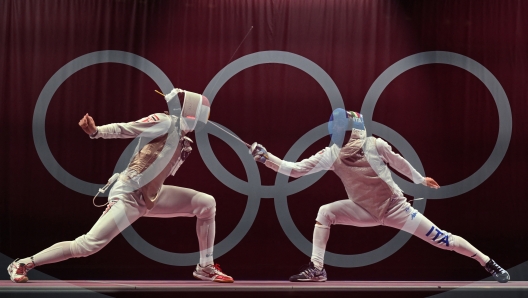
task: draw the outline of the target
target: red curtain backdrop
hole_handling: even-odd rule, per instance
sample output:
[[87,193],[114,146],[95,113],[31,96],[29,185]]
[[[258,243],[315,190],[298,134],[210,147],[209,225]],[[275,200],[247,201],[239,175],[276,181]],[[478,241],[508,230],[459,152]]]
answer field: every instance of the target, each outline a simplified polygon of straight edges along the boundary
[[[114,50],[130,52],[149,60],[166,74],[175,87],[200,93],[229,62],[260,51],[283,51],[302,56],[322,68],[335,83],[348,110],[360,111],[368,90],[381,73],[401,59],[424,51],[447,51],[467,56],[491,71],[506,93],[512,113],[512,132],[505,157],[490,177],[472,190],[449,199],[428,200],[424,214],[441,228],[463,237],[507,269],[527,262],[527,173],[528,95],[528,2],[519,0],[457,1],[322,1],[318,0],[264,1],[134,1],[0,0],[0,190],[0,249],[4,269],[12,258],[29,256],[57,242],[74,239],[90,229],[104,209],[92,207],[91,197],[69,189],[54,178],[44,166],[35,149],[33,124],[36,102],[46,83],[61,67],[76,58],[95,51]],[[486,162],[495,145],[499,129],[498,111],[490,91],[472,74],[455,66],[432,64],[411,69],[393,80],[381,95],[372,118],[402,135],[415,149],[427,174],[443,185],[454,184],[470,176]],[[47,141],[54,158],[68,172],[81,180],[103,184],[112,175],[116,162],[131,140],[90,140],[76,124],[88,112],[98,124],[132,121],[167,108],[163,98],[156,94],[157,84],[140,70],[122,64],[105,63],[84,68],[67,79],[55,93],[47,110],[45,124]],[[257,141],[281,158],[303,134],[328,120],[332,107],[324,90],[310,75],[289,65],[264,64],[245,69],[228,80],[213,100],[210,119],[230,129],[248,143]],[[261,198],[258,214],[246,236],[231,250],[215,260],[235,279],[284,280],[296,272],[299,266],[310,259],[294,246],[280,227],[272,198]],[[474,260],[433,247],[414,237],[393,255],[372,265],[354,268],[327,267],[330,280],[479,280],[489,276]],[[135,250],[119,235],[103,251],[88,257],[40,267],[40,271],[60,279],[191,279],[192,266],[171,266],[152,261]],[[175,176],[167,179],[165,183],[196,189],[214,196],[217,203],[217,244],[237,226],[247,204],[247,196],[227,187],[209,171],[197,147]],[[184,253],[198,250],[194,218],[141,218],[132,226],[148,243],[168,251]],[[330,172],[309,188],[288,197],[288,205],[294,223],[310,242],[315,218],[320,205],[348,198],[337,176]],[[333,226],[327,250],[344,255],[371,251],[389,241],[398,231],[386,227],[364,228]],[[229,172],[246,181],[246,172],[238,156],[221,138],[209,136],[215,155]],[[276,173],[259,164],[262,185],[274,185]],[[330,140],[327,136],[311,145],[300,158],[305,158],[325,147]],[[249,35],[235,51],[252,26]]]

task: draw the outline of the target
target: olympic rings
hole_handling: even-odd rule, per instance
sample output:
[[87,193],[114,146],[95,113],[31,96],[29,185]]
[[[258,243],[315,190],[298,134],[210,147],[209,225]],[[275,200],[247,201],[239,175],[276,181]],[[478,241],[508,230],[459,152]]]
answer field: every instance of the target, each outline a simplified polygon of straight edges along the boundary
[[[292,243],[304,253],[310,255],[312,245],[298,230],[292,220],[288,210],[286,197],[303,190],[321,178],[324,172],[309,175],[288,183],[287,176],[277,175],[275,186],[264,186],[257,183],[260,179],[258,168],[243,145],[229,136],[226,140],[222,137],[225,133],[208,124],[204,129],[196,133],[196,139],[200,154],[209,170],[224,184],[237,192],[248,195],[248,202],[241,220],[229,236],[215,246],[215,253],[218,257],[233,248],[246,234],[255,219],[261,198],[274,198],[276,210],[281,226]],[[484,66],[465,56],[448,52],[435,51],[415,54],[396,62],[379,76],[368,91],[361,109],[368,131],[381,136],[396,146],[418,171],[424,174],[424,170],[420,160],[412,146],[400,135],[391,129],[371,119],[377,100],[385,88],[394,78],[413,67],[434,63],[453,65],[465,69],[480,79],[490,91],[493,96],[499,112],[500,127],[498,140],[492,153],[484,165],[475,173],[463,181],[434,190],[415,186],[394,175],[393,179],[407,194],[435,199],[452,197],[471,190],[486,180],[502,161],[509,144],[512,126],[511,111],[507,97],[499,82]],[[69,76],[84,67],[98,63],[113,62],[131,65],[143,71],[156,81],[165,94],[172,90],[172,84],[160,70],[146,59],[130,53],[115,51],[102,51],[88,54],[73,60],[58,71],[45,86],[36,105],[33,123],[34,139],[39,156],[50,173],[65,186],[84,194],[93,194],[99,186],[90,184],[76,178],[64,171],[52,156],[46,141],[44,127],[46,109],[55,91]],[[321,86],[328,96],[333,110],[344,107],[343,101],[337,86],[324,70],[308,59],[292,53],[279,51],[265,51],[247,55],[232,62],[219,72],[206,87],[203,93],[212,102],[220,88],[232,77],[239,72],[253,66],[268,63],[275,63],[293,66],[311,75]],[[400,249],[410,238],[410,234],[401,231],[384,245],[372,251],[356,255],[343,255],[326,252],[326,263],[338,267],[356,267],[369,265],[384,259]],[[248,177],[248,182],[243,181],[230,173],[217,160],[212,150],[207,135],[213,134],[225,141],[241,158]],[[123,231],[125,238],[139,251],[150,258],[159,262],[172,265],[190,265],[195,263],[198,253],[184,254],[176,254],[157,249],[144,241],[139,245],[133,245],[132,238],[141,237],[131,228]],[[305,149],[314,142],[327,135],[326,124],[322,124],[303,135],[285,155],[285,160],[296,160]],[[135,144],[130,144],[120,158],[116,168],[126,166],[126,160]],[[415,202],[415,208],[424,213],[426,200]]]

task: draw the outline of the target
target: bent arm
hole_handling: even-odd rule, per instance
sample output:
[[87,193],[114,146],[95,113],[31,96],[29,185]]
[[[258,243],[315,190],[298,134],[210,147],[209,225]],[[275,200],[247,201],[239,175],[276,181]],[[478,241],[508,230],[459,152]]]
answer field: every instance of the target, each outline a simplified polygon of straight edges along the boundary
[[298,162],[293,162],[285,161],[268,152],[269,158],[264,164],[275,171],[288,176],[296,178],[306,175],[312,174],[324,170],[332,170],[336,156],[331,147],[327,147],[311,157]]
[[378,152],[384,161],[396,170],[407,177],[416,184],[424,184],[425,179],[409,162],[400,155],[393,152],[391,146],[387,142],[383,140],[378,138],[376,141],[376,147]]

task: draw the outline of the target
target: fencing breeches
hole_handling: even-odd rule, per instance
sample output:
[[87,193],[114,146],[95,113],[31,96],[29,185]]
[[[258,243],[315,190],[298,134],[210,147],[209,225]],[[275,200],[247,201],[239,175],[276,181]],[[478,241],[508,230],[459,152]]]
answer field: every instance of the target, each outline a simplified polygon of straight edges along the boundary
[[108,197],[117,202],[106,212],[102,215],[88,233],[77,238],[73,241],[60,242],[34,255],[34,261],[37,266],[62,261],[72,257],[86,257],[99,251],[105,246],[116,236],[142,216],[167,218],[176,217],[197,217],[196,230],[199,242],[200,252],[200,264],[205,266],[213,263],[213,251],[215,231],[215,218],[216,206],[214,198],[209,195],[190,189],[180,187],[163,185],[153,208],[148,211],[138,192],[128,192],[125,185],[118,181],[111,191]]
[[[334,224],[348,225],[362,227],[367,227],[383,225],[402,230],[420,238],[434,246],[442,249],[454,251],[458,253],[476,259],[483,267],[490,258],[483,254],[463,238],[445,231],[439,228],[409,204],[404,197],[397,197],[392,199],[384,219],[377,219],[364,209],[351,200],[343,200],[324,205],[320,208],[316,220],[324,226],[329,227]],[[320,237],[316,240],[316,231],[314,231],[314,247],[317,244],[318,249],[313,249],[312,261],[322,262],[321,258],[325,254],[321,254],[320,249],[326,247],[326,241]]]

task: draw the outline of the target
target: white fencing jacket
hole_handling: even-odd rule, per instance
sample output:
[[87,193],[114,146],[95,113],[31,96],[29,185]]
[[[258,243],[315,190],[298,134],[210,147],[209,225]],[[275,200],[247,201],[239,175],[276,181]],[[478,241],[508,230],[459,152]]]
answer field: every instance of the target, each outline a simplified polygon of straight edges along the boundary
[[383,219],[392,196],[403,196],[402,191],[393,180],[387,164],[416,183],[424,183],[424,177],[412,167],[408,161],[398,154],[394,153],[389,144],[380,138],[368,137],[361,148],[357,148],[355,158],[348,158],[343,153],[351,142],[341,148],[336,145],[327,147],[311,157],[298,162],[292,162],[284,161],[269,152],[269,160],[265,161],[266,166],[280,173],[293,177],[298,177],[318,172],[324,170],[332,170],[339,176],[345,187],[348,197],[378,219]]

